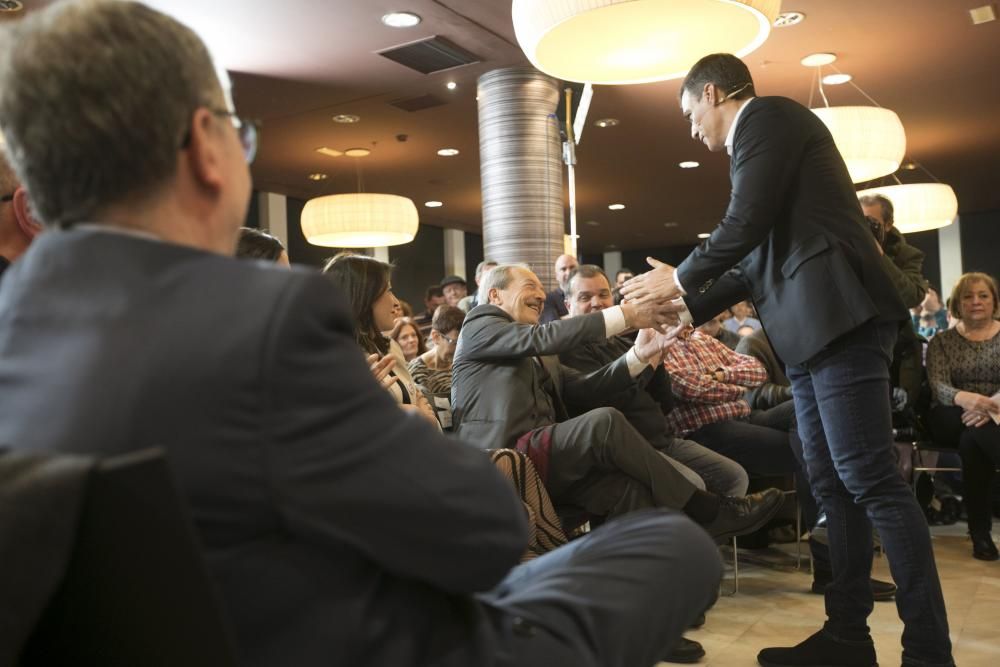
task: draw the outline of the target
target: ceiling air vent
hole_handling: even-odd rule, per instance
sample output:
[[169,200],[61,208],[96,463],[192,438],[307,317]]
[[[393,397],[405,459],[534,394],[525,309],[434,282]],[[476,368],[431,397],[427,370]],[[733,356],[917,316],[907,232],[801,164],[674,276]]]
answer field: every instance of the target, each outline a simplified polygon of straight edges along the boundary
[[437,72],[474,63],[480,62],[480,58],[443,38],[436,36],[377,52],[380,55],[419,72],[426,74]]
[[446,104],[444,100],[431,94],[428,94],[417,97],[395,100],[388,103],[395,107],[408,112],[414,112]]

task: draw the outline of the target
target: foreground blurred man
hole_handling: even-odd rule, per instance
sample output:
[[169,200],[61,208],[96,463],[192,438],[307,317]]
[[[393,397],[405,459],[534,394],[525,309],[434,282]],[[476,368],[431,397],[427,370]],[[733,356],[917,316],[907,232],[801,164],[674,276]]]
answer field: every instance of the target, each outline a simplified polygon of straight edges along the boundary
[[884,271],[843,160],[827,127],[808,109],[785,97],[757,97],[747,65],[731,54],[712,54],[695,63],[681,86],[680,110],[691,125],[691,136],[714,152],[725,150],[731,155],[731,196],[725,216],[709,237],[675,269],[665,263],[624,285],[622,294],[631,299],[669,299],[681,294],[698,324],[738,301],[751,297],[776,354],[786,362],[812,490],[826,508],[834,579],[826,590],[827,621],[823,629],[795,647],[764,649],[757,659],[764,666],[871,667],[877,660],[867,621],[873,606],[870,578],[873,522],[880,533],[898,589],[897,608],[905,626],[902,639],[904,665],[951,665],[952,661],[946,611],[925,519],[911,492],[896,470],[892,441],[888,366],[897,330],[907,313]]
[[346,301],[329,282],[314,274],[231,260],[250,195],[248,160],[255,145],[252,127],[238,119],[203,44],[190,30],[139,3],[99,0],[53,5],[0,32],[0,124],[13,162],[42,220],[51,227],[8,272],[0,289],[0,442],[23,451],[107,454],[156,445],[165,449],[192,513],[235,633],[241,665],[652,665],[714,596],[720,572],[718,554],[705,533],[682,515],[650,512],[628,517],[520,568],[515,566],[527,543],[525,514],[514,493],[480,452],[445,439],[419,418],[405,415],[374,380],[355,341]]

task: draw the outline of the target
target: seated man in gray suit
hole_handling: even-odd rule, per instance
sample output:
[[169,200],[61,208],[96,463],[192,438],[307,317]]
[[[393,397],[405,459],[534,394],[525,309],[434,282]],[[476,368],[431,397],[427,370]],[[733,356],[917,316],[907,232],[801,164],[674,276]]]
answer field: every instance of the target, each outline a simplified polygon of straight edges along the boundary
[[102,455],[155,446],[163,447],[194,518],[206,559],[233,628],[239,664],[254,666],[467,665],[653,665],[715,596],[721,569],[716,548],[701,529],[681,514],[650,511],[627,517],[520,567],[516,565],[527,544],[525,512],[510,487],[481,453],[443,437],[418,417],[406,415],[375,381],[353,337],[349,308],[338,289],[316,273],[232,259],[251,191],[248,161],[256,144],[253,126],[238,118],[204,45],[190,29],[141,4],[117,0],[57,3],[0,29],[0,123],[13,165],[32,197],[32,206],[48,228],[5,275],[0,291],[0,442],[14,450]]
[[[652,306],[625,304],[583,316],[538,325],[546,294],[537,276],[525,267],[501,264],[489,273],[480,289],[480,306],[470,311],[461,332],[454,359],[452,393],[454,423],[458,436],[483,448],[516,448],[530,456],[555,503],[575,505],[597,516],[613,516],[647,506],[682,509],[717,539],[750,532],[767,522],[781,503],[781,493],[774,489],[743,498],[724,497],[698,489],[645,440],[616,408],[603,407],[636,384],[634,379],[659,364],[667,338],[648,329],[639,331],[635,346],[610,363],[585,375],[562,365],[556,356],[580,345],[601,342],[627,329],[654,324]],[[565,407],[567,401],[589,410],[571,419]]]
[[[670,376],[661,363],[641,374],[638,382],[617,397],[613,404],[651,445],[670,458],[689,477],[694,474],[704,482],[702,488],[720,495],[739,496],[745,495],[749,482],[747,471],[736,462],[693,441],[675,437],[663,415],[673,407]],[[580,265],[567,281],[566,304],[570,317],[578,317],[614,307],[613,292],[607,276],[600,267],[593,265]],[[559,358],[563,364],[584,373],[592,372],[626,354],[632,343],[616,335],[600,341],[579,345],[560,353]]]

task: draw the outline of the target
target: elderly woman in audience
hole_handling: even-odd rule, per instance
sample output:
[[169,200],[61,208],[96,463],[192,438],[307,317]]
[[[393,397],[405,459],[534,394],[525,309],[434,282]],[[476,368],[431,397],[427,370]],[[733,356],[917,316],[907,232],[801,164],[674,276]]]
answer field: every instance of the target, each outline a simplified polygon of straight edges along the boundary
[[930,342],[927,353],[928,374],[934,400],[929,416],[929,427],[936,443],[945,447],[957,447],[961,457],[969,531],[973,545],[973,557],[983,560],[997,560],[1000,556],[991,536],[991,489],[996,469],[1000,464],[1000,332],[1000,302],[996,280],[984,273],[967,273],[960,278],[950,298],[950,310],[959,321],[955,328],[938,332]]
[[236,252],[236,258],[247,259],[258,259],[270,261],[282,266],[290,267],[289,257],[283,244],[278,238],[265,231],[246,227],[241,227]]
[[322,272],[347,295],[354,319],[356,341],[365,352],[374,373],[404,409],[415,410],[438,426],[438,421],[433,409],[422,393],[418,390],[407,369],[403,353],[398,343],[381,332],[392,330],[400,313],[400,306],[392,290],[390,279],[391,266],[373,258],[356,254],[340,253],[328,261]]
[[406,363],[410,362],[427,351],[423,335],[421,334],[419,326],[409,317],[402,317],[397,319],[389,337],[400,345]]

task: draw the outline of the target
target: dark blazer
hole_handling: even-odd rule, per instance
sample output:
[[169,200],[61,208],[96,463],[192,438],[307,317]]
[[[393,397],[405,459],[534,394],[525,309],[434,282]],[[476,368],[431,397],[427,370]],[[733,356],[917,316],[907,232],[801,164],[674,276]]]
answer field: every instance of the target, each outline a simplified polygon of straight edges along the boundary
[[706,321],[742,298],[751,298],[777,354],[788,364],[802,364],[839,337],[869,321],[900,321],[908,315],[884,270],[845,165],[826,126],[809,110],[788,98],[764,97],[751,100],[736,125],[731,166],[732,194],[725,217],[708,238],[677,267],[678,278],[688,294],[685,300],[697,324]]
[[524,512],[511,488],[481,453],[441,436],[421,418],[404,413],[373,378],[354,339],[346,300],[330,282],[311,272],[282,270],[264,263],[241,261],[169,244],[99,230],[45,232],[4,276],[0,299],[0,442],[19,450],[109,454],[153,446],[163,447],[193,514],[207,560],[236,632],[242,665],[489,665],[494,654],[493,625],[472,593],[491,589],[518,561],[528,542]]
[[[470,311],[462,327],[454,358],[452,389],[453,423],[459,437],[484,449],[513,447],[519,437],[536,428],[566,420],[569,416],[565,404],[570,403],[586,410],[603,405],[605,397],[614,395],[633,384],[625,358],[620,358],[585,375],[562,365],[555,356],[580,344],[606,340],[604,317],[599,313],[538,325],[517,324],[504,310],[486,303]],[[544,373],[536,358],[544,364],[544,370],[552,379],[556,395],[553,401],[543,387]]]
[[[674,407],[670,376],[661,364],[655,369],[648,367],[637,377],[635,382],[618,394],[607,398],[606,404],[621,411],[629,422],[655,447],[659,448],[668,444],[665,440],[669,433],[664,415]],[[563,364],[583,373],[591,372],[622,357],[632,346],[632,342],[619,336],[615,336],[600,342],[583,344],[559,354],[559,359]],[[571,413],[580,412],[580,408],[572,404],[569,406]]]
[[540,318],[540,323],[544,324],[561,319],[568,314],[568,309],[565,303],[565,294],[560,287],[556,287],[555,289],[547,293],[543,309]]

